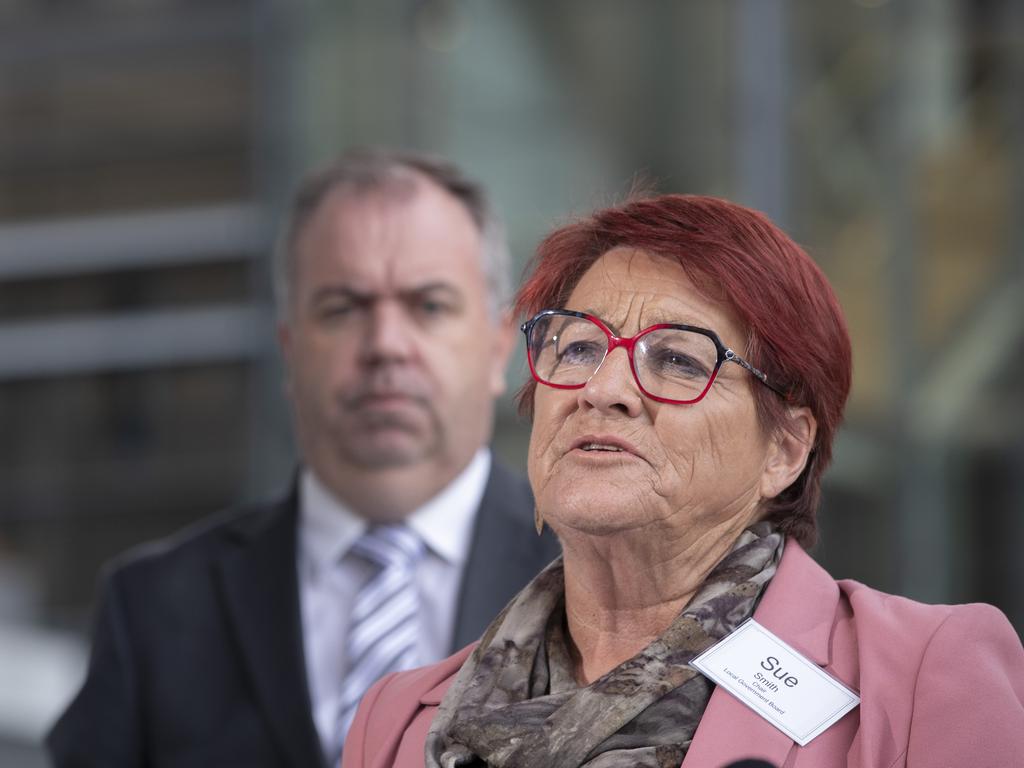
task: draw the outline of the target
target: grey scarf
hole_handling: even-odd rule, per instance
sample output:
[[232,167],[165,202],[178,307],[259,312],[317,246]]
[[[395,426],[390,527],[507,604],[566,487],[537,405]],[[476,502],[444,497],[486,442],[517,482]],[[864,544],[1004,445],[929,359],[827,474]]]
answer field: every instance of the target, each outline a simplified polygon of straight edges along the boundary
[[773,576],[782,553],[783,536],[764,521],[745,530],[729,553],[711,572],[688,605],[663,634],[642,651],[584,688],[575,683],[565,624],[563,564],[560,557],[525,587],[490,625],[448,691],[427,735],[426,768],[482,767],[509,768],[679,768],[712,693],[712,684],[688,665],[691,660],[751,616],[762,591]]

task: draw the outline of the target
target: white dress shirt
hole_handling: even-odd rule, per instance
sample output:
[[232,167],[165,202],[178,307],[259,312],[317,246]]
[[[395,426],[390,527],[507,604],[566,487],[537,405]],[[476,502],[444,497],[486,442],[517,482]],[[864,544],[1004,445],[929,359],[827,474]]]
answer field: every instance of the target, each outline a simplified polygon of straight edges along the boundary
[[[314,721],[327,759],[335,758],[334,742],[340,703],[341,683],[349,667],[344,655],[349,616],[358,590],[374,575],[374,567],[349,551],[369,525],[334,497],[308,467],[301,472],[299,490],[298,570],[305,661]],[[463,567],[468,557],[475,516],[483,496],[491,465],[491,455],[487,448],[479,450],[466,468],[440,493],[414,512],[407,521],[427,545],[425,555],[417,566],[416,576],[419,588],[419,663],[430,664],[450,654]]]

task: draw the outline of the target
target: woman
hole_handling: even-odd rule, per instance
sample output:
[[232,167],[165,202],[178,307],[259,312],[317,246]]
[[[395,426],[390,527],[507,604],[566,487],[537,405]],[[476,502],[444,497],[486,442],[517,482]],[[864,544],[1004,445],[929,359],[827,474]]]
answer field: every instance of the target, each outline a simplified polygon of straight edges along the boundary
[[[343,767],[370,766],[641,766],[721,766],[753,756],[779,766],[1005,766],[1024,763],[1024,650],[1004,616],[991,606],[926,606],[829,577],[804,551],[815,541],[819,487],[851,383],[850,343],[835,296],[815,264],[764,216],[711,197],[665,196],[606,210],[552,233],[539,248],[534,271],[518,295],[532,376],[520,400],[533,419],[528,465],[539,520],[557,533],[565,553],[520,593],[492,623],[479,642],[438,665],[385,678],[364,699],[345,746]],[[859,692],[862,703],[803,745],[689,664],[750,618],[786,643],[814,670],[822,668],[837,684]]]

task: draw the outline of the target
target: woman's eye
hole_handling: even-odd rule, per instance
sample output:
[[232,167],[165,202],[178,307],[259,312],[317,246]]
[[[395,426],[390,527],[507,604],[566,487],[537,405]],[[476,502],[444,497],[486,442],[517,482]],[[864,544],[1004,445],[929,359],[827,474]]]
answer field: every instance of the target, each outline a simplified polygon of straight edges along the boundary
[[656,368],[665,376],[702,377],[707,375],[707,370],[700,362],[688,354],[665,349],[655,356]]
[[602,352],[599,348],[597,344],[590,342],[574,342],[567,345],[559,356],[559,360],[564,364],[585,364],[590,363],[600,356]]

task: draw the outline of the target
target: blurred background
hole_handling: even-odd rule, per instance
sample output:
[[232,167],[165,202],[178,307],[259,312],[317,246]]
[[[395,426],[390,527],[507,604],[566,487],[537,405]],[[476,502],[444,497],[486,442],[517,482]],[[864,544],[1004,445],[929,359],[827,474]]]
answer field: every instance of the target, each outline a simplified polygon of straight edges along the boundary
[[[542,234],[569,216],[620,200],[639,175],[661,190],[719,194],[765,211],[807,249],[829,276],[846,310],[854,343],[855,385],[826,486],[818,558],[833,574],[933,602],[984,600],[998,605],[1024,630],[1024,67],[1024,4],[1013,0],[563,0],[349,0],[0,0],[0,765],[44,766],[38,740],[81,680],[97,572],[103,562],[133,544],[163,535],[230,504],[282,490],[294,467],[294,453],[274,341],[268,259],[283,205],[301,172],[355,144],[397,145],[441,152],[487,183],[507,220],[519,271]],[[500,454],[521,467],[529,429],[504,400],[495,443]],[[526,373],[518,359],[508,376],[517,384]]]

